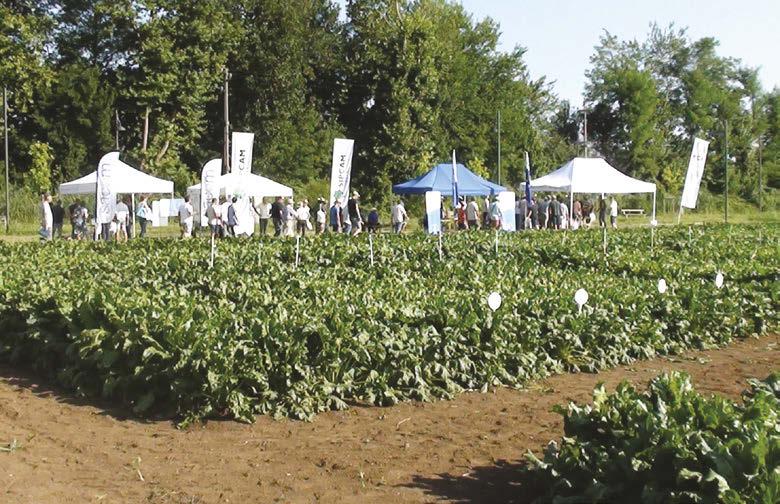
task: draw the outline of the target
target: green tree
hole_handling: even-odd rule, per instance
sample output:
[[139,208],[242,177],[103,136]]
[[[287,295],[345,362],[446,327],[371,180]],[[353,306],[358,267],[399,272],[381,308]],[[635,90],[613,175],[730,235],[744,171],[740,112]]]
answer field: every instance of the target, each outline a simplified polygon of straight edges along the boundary
[[26,178],[26,185],[35,193],[51,192],[52,182],[52,164],[53,158],[52,151],[48,144],[41,142],[32,142],[29,153],[31,161],[31,165]]
[[33,108],[33,119],[36,129],[42,132],[57,162],[58,172],[53,175],[56,183],[82,175],[94,170],[101,156],[113,147],[113,108],[115,97],[112,87],[103,81],[99,69],[95,67],[85,66],[81,63],[72,63],[56,72],[52,86],[41,91]]

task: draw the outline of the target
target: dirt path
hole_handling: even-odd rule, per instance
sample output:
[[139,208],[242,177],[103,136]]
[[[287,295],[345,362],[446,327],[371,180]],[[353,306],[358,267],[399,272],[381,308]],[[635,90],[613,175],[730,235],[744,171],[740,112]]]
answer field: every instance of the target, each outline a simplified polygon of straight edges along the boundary
[[696,388],[737,398],[749,377],[763,377],[780,367],[780,336],[738,342],[725,349],[692,353],[676,359],[657,359],[601,373],[557,376],[522,391],[499,389],[486,394],[468,393],[450,401],[427,404],[405,404],[389,408],[361,407],[319,415],[313,423],[258,418],[254,426],[219,420],[181,432],[168,421],[143,422],[126,418],[122,412],[82,402],[39,383],[28,374],[0,366],[0,447],[16,439],[21,446],[10,453],[0,452],[0,501],[12,503],[115,503],[386,502],[523,502],[522,490],[511,484],[519,461],[528,449],[538,452],[548,441],[562,436],[561,418],[549,411],[554,404],[570,400],[587,401],[596,382],[605,381],[611,388],[623,378],[643,384],[663,370],[684,370],[692,374]]

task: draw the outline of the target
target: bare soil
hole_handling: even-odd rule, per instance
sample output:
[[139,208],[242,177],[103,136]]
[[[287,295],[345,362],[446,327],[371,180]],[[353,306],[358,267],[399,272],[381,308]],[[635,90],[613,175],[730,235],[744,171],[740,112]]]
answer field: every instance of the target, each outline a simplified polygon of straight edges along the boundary
[[[762,378],[780,367],[780,335],[734,342],[730,347],[653,360],[596,374],[567,374],[534,383],[524,390],[497,389],[486,393],[466,393],[453,400],[434,403],[409,403],[387,408],[354,407],[347,411],[321,414],[312,423],[259,417],[253,426],[230,421],[214,421],[179,431],[171,420],[143,421],[111,406],[77,399],[18,369],[0,367],[0,503],[243,503],[266,502],[528,502],[529,495],[515,478],[527,449],[539,453],[549,440],[563,436],[561,417],[551,412],[551,406],[571,400],[587,402],[596,383],[605,382],[610,389],[623,379],[643,385],[663,371],[684,370],[691,374],[698,390],[738,398],[749,377]],[[2,451],[15,440],[17,446],[10,451]]]

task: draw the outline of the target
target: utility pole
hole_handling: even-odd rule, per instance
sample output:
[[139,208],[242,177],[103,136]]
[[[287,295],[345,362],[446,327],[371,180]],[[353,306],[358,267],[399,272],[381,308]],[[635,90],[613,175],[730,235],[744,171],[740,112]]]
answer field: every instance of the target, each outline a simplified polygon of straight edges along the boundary
[[759,211],[763,212],[762,198],[763,186],[762,166],[763,162],[762,155],[762,138],[759,134],[758,143],[758,197]]
[[230,172],[229,151],[229,136],[230,132],[229,113],[229,82],[230,74],[226,66],[224,69],[224,95],[223,99],[224,103],[224,128],[222,173],[226,174]]
[[588,156],[588,137],[587,116],[587,110],[583,110],[584,120],[584,134],[585,154],[586,159]]
[[725,122],[725,129],[724,133],[725,147],[724,166],[725,176],[725,222],[728,223],[728,191],[729,187],[728,182],[728,145],[729,127],[727,119]]
[[5,191],[6,195],[5,216],[5,230],[7,235],[9,233],[10,217],[10,202],[9,179],[9,155],[8,132],[8,116],[7,112],[8,108],[7,95],[7,87],[4,86],[3,91],[4,141],[4,152],[5,174]]
[[497,116],[497,128],[498,138],[497,142],[498,170],[498,184],[501,185],[501,114],[499,109]]

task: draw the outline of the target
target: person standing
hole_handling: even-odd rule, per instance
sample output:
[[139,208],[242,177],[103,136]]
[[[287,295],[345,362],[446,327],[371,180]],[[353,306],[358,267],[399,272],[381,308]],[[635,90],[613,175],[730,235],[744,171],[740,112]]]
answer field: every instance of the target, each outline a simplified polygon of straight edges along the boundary
[[267,233],[268,223],[271,217],[271,207],[272,205],[266,202],[265,198],[261,198],[260,204],[255,208],[257,215],[258,213],[259,223],[260,235],[264,237]]
[[336,233],[340,233],[342,230],[343,212],[340,199],[336,199],[333,206],[331,207],[329,212],[330,224],[332,232]]
[[206,210],[206,215],[207,219],[211,232],[212,239],[219,237],[220,217],[218,202],[217,198],[212,198],[210,203]]
[[275,201],[271,206],[270,213],[271,217],[274,227],[274,236],[277,237],[281,236],[283,229],[283,222],[284,206],[282,197],[277,197]]
[[599,227],[606,227],[606,222],[607,204],[604,195],[602,194],[599,200],[599,209],[598,207],[599,215]]
[[310,209],[307,204],[306,200],[302,200],[304,201],[299,202],[298,207],[295,214],[297,223],[297,232],[301,237],[305,237],[306,232],[310,224],[309,220],[310,218]]
[[551,200],[549,204],[550,226],[554,229],[561,229],[561,206],[558,200],[557,196],[552,196]]
[[561,214],[561,228],[566,229],[570,227],[570,219],[568,206],[566,205],[565,200],[561,197],[559,201],[560,208]]
[[286,206],[284,208],[283,217],[285,224],[284,236],[293,237],[295,234],[295,224],[297,220],[297,213],[294,207],[294,201],[292,197],[288,198]]
[[475,197],[472,197],[466,208],[466,213],[468,228],[472,230],[479,230],[479,210],[477,202]]
[[61,202],[58,198],[55,203],[51,207],[53,222],[53,231],[52,238],[62,238],[62,234],[65,212],[64,208],[62,206]]
[[502,223],[502,213],[497,198],[494,198],[490,206],[490,215],[489,213],[490,223],[492,228],[497,230],[501,229]]
[[186,195],[184,198],[184,202],[179,206],[179,215],[182,240],[191,237],[193,228],[194,216],[194,208],[190,201],[190,196]]
[[468,230],[468,223],[466,213],[466,205],[465,198],[461,197],[456,208],[456,213],[457,229],[462,230]]
[[617,229],[618,206],[618,205],[613,195],[610,204],[610,217],[611,225],[613,229]]
[[525,230],[527,227],[529,216],[528,206],[526,198],[520,198],[518,202],[519,212],[519,227],[516,228],[519,230]]
[[380,225],[380,221],[378,211],[376,208],[372,208],[368,215],[367,220],[367,228],[369,233],[377,233],[379,229]]
[[531,205],[529,209],[529,214],[531,222],[532,229],[538,229],[540,223],[539,219],[538,206],[536,198],[531,198]]
[[403,201],[399,200],[396,205],[394,205],[391,211],[391,219],[393,227],[395,234],[400,234],[403,230],[406,224],[408,217],[407,213],[404,206]]
[[140,237],[142,238],[146,236],[147,223],[151,220],[152,215],[152,211],[148,203],[148,198],[146,195],[142,195],[136,211],[136,216],[139,222],[140,228]]
[[125,242],[128,240],[127,225],[129,221],[129,209],[123,199],[119,199],[115,207],[115,219],[117,223],[117,229],[115,237],[118,242]]
[[[226,220],[227,228],[227,235],[231,237],[236,237],[235,228],[238,224],[237,213],[236,214],[235,204],[237,201],[237,197],[233,196],[229,202],[227,206],[227,222]],[[223,216],[225,213],[223,209]]]
[[484,200],[484,204],[482,214],[482,226],[487,229],[490,225],[490,215],[491,205],[490,196],[486,196]]
[[327,220],[325,209],[325,201],[323,197],[318,200],[318,209],[316,215],[317,230],[316,233],[319,234],[324,234],[326,226]]
[[359,200],[360,196],[357,191],[353,191],[352,196],[348,201],[348,215],[351,225],[352,231],[352,235],[355,236],[361,233],[363,221],[359,206]]
[[538,215],[539,225],[540,229],[546,229],[549,224],[549,196],[545,196],[538,204]]
[[51,196],[47,193],[43,193],[41,196],[40,212],[41,224],[40,236],[42,241],[49,241],[52,239],[53,225],[53,216],[51,208]]

